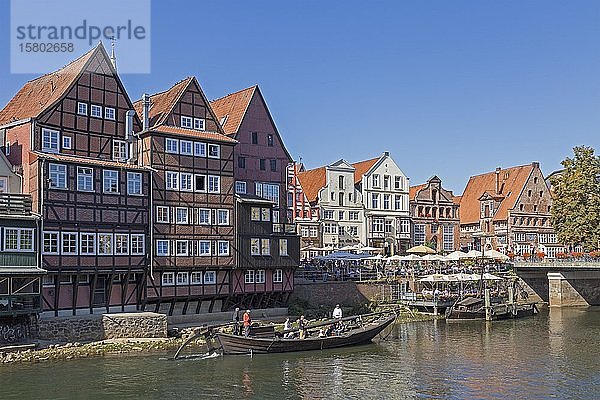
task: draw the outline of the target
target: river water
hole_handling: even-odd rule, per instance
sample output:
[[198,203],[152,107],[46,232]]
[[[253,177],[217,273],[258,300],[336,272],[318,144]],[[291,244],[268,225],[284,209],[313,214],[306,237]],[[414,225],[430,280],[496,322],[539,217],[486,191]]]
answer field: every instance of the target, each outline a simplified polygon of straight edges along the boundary
[[593,309],[553,309],[531,318],[514,321],[447,323],[442,320],[396,325],[386,339],[378,343],[345,349],[276,355],[234,356],[203,359],[168,360],[158,356],[117,357],[22,365],[0,366],[0,399],[42,398],[47,399],[95,399],[116,398],[139,399],[210,399],[405,399],[409,398],[470,399],[585,399],[600,398],[600,308]]

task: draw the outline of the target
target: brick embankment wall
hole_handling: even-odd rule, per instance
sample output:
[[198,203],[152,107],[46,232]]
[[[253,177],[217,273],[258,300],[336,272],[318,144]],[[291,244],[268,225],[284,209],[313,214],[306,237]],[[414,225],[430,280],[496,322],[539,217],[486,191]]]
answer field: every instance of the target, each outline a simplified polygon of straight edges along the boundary
[[118,338],[162,338],[167,336],[167,319],[166,315],[146,312],[148,313],[128,313],[80,316],[45,318],[39,320],[37,338],[43,340],[72,342],[75,341],[93,341]]
[[368,303],[372,301],[379,301],[383,300],[383,292],[388,286],[387,284],[377,283],[359,283],[352,281],[335,281],[331,282],[318,282],[302,284],[295,283],[294,291],[290,302],[298,301],[307,302],[310,307],[315,307],[323,306],[332,308],[337,304],[347,307]]

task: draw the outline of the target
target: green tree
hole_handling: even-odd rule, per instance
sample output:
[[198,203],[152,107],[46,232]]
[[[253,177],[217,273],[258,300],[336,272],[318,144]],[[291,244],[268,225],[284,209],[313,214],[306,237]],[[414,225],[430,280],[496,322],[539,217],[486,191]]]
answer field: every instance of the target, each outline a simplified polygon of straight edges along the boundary
[[565,170],[551,180],[553,191],[553,200],[551,221],[557,233],[557,237],[560,242],[573,245],[581,244],[587,252],[597,248],[600,238],[600,156],[595,156],[593,147],[579,146],[573,149],[575,157],[566,159],[561,163]]

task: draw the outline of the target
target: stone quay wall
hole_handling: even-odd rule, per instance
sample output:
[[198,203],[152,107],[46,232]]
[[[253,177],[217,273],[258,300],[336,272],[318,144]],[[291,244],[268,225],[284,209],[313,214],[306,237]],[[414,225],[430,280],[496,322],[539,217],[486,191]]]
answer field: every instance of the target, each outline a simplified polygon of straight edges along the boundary
[[106,339],[125,338],[167,338],[167,315],[144,312],[142,313],[126,313],[78,316],[44,318],[38,319],[37,338],[43,340],[67,342],[84,341],[97,341]]
[[388,288],[389,284],[381,283],[369,283],[350,281],[331,281],[327,282],[295,283],[294,290],[292,296],[291,303],[295,300],[307,302],[310,307],[317,307],[321,306],[331,308],[338,304],[346,307],[351,306],[368,303],[372,301],[381,301],[384,297],[384,291]]

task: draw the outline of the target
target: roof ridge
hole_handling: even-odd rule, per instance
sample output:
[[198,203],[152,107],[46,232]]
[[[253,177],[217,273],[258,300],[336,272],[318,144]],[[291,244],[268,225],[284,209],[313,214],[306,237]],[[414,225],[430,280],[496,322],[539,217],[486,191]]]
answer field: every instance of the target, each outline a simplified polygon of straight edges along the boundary
[[[178,85],[189,79],[193,79],[193,76],[189,76],[180,80],[175,83],[170,87],[169,88],[162,91],[151,94],[150,93],[150,97],[151,97],[164,94],[168,92]],[[144,99],[140,98],[133,103],[137,103],[140,102]]]
[[97,48],[101,46],[103,47],[102,42],[99,42],[99,44],[87,51],[77,58],[64,65],[58,69],[47,73],[25,82],[25,84],[34,82],[46,77],[56,74],[79,61],[84,57],[88,56],[90,53],[94,52]]
[[[526,164],[520,165],[504,168],[501,168],[500,171],[505,171],[513,169],[526,167],[530,167],[533,165],[530,163]],[[471,175],[470,178],[472,178],[487,175],[493,173],[495,173],[495,170],[491,171],[475,175]]]

